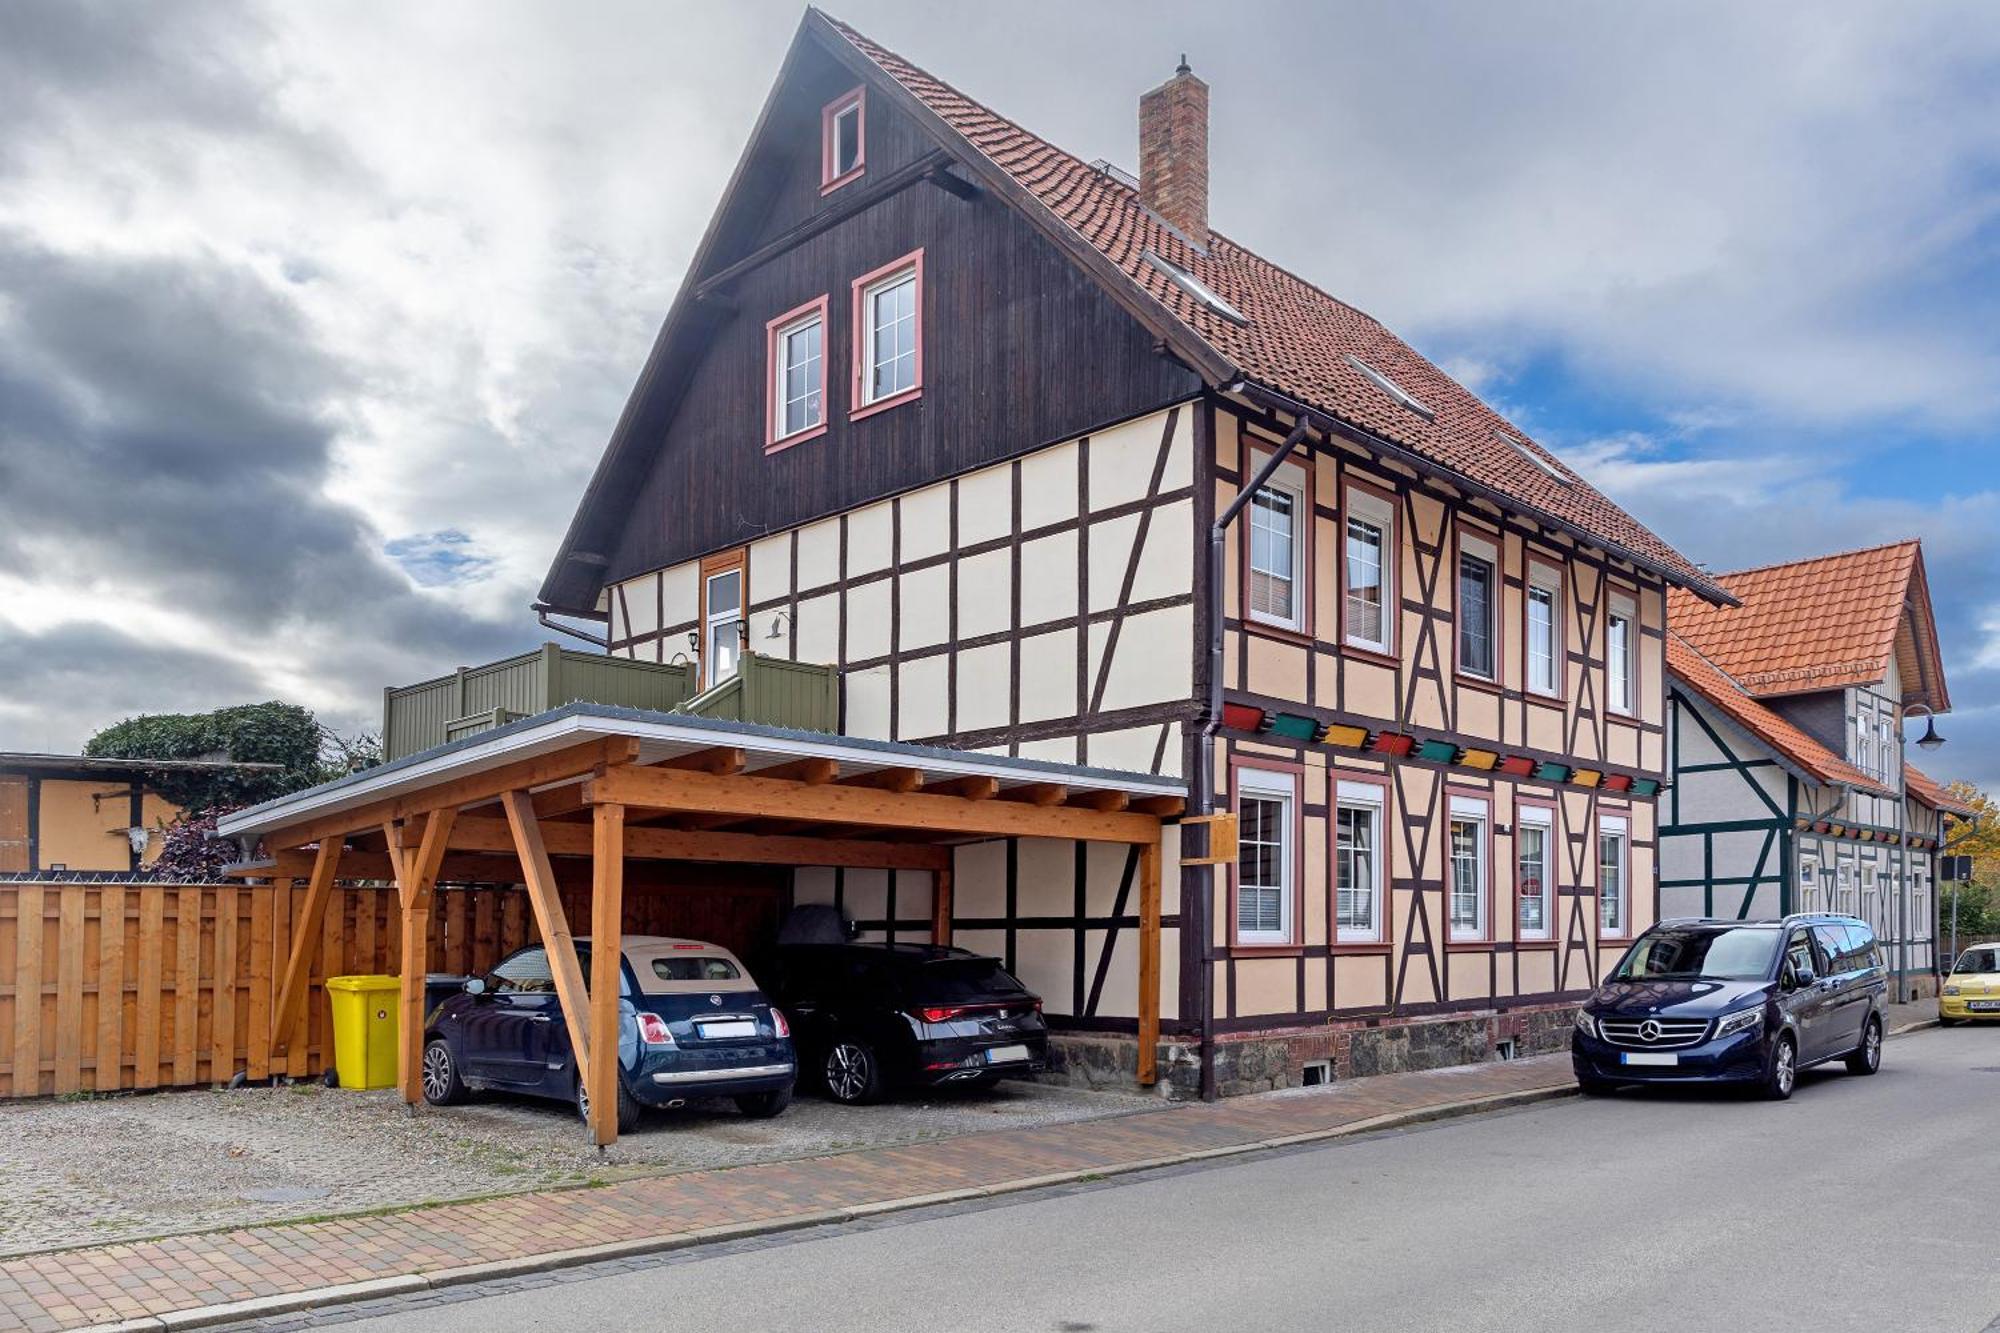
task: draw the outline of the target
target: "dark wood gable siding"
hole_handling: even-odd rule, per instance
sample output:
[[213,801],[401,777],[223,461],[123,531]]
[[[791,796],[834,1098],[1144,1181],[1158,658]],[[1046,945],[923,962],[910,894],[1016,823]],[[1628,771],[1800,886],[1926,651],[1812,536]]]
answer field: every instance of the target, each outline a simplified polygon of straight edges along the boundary
[[[1151,337],[1024,220],[988,193],[969,201],[920,181],[755,268],[729,286],[734,314],[714,324],[636,487],[622,529],[607,546],[606,581],[616,581],[1074,436],[1199,392],[1197,376],[1156,353]],[[924,384],[921,398],[852,423],[851,280],[920,247],[924,248]],[[768,457],[764,453],[767,320],[824,294],[828,295],[828,433]],[[793,115],[774,115],[766,130],[776,136],[789,125],[805,142],[790,158],[792,180],[739,195],[732,206],[746,239],[716,246],[718,270],[819,208],[819,108],[853,79],[802,79]],[[828,198],[835,202],[931,149],[913,127],[872,94],[867,108],[867,173]]]

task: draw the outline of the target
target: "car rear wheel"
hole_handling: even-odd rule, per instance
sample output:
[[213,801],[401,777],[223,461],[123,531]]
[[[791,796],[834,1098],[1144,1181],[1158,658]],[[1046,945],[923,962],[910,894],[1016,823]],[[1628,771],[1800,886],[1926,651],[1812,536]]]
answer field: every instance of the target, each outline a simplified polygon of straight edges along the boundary
[[1880,1017],[1871,1016],[1865,1027],[1862,1042],[1846,1059],[1846,1066],[1849,1072],[1856,1075],[1873,1075],[1880,1067],[1883,1033]]
[[823,1082],[829,1096],[840,1103],[852,1105],[866,1104],[879,1099],[882,1089],[882,1078],[879,1063],[873,1050],[866,1043],[842,1037],[829,1048],[822,1065]]
[[1788,1034],[1779,1037],[1768,1060],[1761,1090],[1767,1099],[1786,1100],[1791,1096],[1796,1084],[1797,1070],[1796,1046],[1792,1037]]
[[448,1043],[443,1038],[433,1038],[424,1049],[421,1070],[422,1089],[427,1103],[440,1106],[460,1103],[466,1099],[467,1091]]
[[734,1099],[740,1113],[747,1117],[760,1119],[777,1117],[790,1105],[792,1098],[792,1087],[787,1087],[760,1093],[740,1095]]
[[[616,1103],[616,1130],[620,1135],[630,1133],[638,1128],[640,1113],[639,1105],[626,1088],[621,1078],[618,1084]],[[575,1091],[575,1106],[580,1117],[587,1126],[590,1120],[590,1101],[587,1089],[579,1078]]]

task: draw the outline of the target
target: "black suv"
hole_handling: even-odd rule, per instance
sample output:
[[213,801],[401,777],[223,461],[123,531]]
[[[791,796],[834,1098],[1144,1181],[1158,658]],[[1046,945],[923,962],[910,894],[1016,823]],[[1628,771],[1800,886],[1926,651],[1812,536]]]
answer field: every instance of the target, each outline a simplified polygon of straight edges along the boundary
[[1773,923],[1689,918],[1663,921],[1642,934],[1576,1016],[1571,1049],[1576,1080],[1585,1094],[1601,1094],[1624,1082],[1729,1082],[1758,1086],[1769,1098],[1789,1098],[1801,1067],[1843,1058],[1850,1072],[1867,1076],[1879,1068],[1887,999],[1886,971],[1871,927],[1853,916],[1799,913]]
[[1048,1038],[1040,1001],[995,960],[955,948],[912,944],[813,943],[780,945],[759,970],[759,978],[790,1017],[801,1071],[815,1071],[828,1094],[837,1101],[856,1105],[878,1099],[889,1085],[992,1084],[1002,1077],[1032,1073],[1046,1067]]

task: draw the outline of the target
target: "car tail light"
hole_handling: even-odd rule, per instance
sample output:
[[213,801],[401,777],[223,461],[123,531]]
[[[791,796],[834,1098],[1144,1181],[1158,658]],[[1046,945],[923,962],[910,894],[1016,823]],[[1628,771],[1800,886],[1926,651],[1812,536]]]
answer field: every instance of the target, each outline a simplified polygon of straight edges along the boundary
[[920,1009],[920,1016],[926,1023],[940,1023],[945,1022],[969,1012],[969,1006],[933,1006]]
[[771,1012],[776,1038],[789,1038],[791,1034],[788,1021],[780,1009],[773,1007]]
[[637,1015],[638,1032],[642,1041],[650,1045],[663,1045],[670,1046],[675,1044],[666,1021],[658,1015],[650,1012],[642,1012]]

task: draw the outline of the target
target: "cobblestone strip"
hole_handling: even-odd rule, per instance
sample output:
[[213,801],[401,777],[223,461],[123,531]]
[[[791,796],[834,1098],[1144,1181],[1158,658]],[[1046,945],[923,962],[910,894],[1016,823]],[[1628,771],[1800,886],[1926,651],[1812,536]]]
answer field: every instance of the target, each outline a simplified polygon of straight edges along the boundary
[[1559,1056],[1357,1080],[1334,1088],[1169,1108],[1099,1121],[993,1132],[840,1155],[636,1180],[593,1189],[533,1193],[391,1213],[28,1255],[0,1263],[0,1325],[38,1333],[131,1321],[129,1328],[181,1327],[490,1276],[530,1263],[571,1264],[1075,1179],[1079,1175],[1111,1174],[1370,1127],[1418,1114],[1448,1113],[1552,1094],[1570,1086],[1568,1059]]

